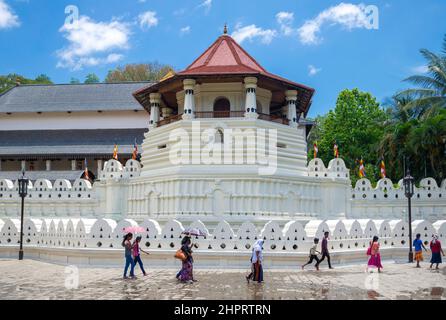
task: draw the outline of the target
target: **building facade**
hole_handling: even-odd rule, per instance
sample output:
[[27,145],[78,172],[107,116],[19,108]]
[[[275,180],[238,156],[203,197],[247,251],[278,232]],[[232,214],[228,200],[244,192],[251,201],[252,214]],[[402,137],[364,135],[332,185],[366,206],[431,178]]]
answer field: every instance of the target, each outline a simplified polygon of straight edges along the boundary
[[34,180],[42,178],[54,181],[60,178],[72,181],[82,177],[87,163],[91,179],[97,177],[104,162],[110,158],[113,153],[114,145],[118,145],[122,163],[131,158],[135,142],[140,145],[147,130],[146,111],[132,98],[132,92],[143,86],[151,85],[147,83],[116,83],[118,84],[23,85],[19,85],[0,95],[0,174],[1,178],[16,179],[24,168],[30,178]]

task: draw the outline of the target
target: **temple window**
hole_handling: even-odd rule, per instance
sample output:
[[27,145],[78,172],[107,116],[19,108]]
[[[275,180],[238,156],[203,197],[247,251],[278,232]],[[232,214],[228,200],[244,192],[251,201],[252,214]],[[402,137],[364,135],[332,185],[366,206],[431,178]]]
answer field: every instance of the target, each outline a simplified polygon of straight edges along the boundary
[[214,111],[214,117],[217,118],[223,118],[230,117],[230,112],[231,108],[230,105],[230,101],[226,98],[218,98],[214,103],[213,109]]
[[224,143],[224,133],[222,129],[217,129],[215,136],[215,143]]

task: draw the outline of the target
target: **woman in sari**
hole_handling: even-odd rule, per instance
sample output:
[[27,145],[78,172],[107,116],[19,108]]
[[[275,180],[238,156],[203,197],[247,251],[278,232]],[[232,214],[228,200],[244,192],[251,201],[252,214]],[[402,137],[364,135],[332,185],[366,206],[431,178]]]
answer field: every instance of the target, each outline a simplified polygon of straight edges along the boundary
[[192,244],[190,236],[186,236],[182,241],[182,245],[181,250],[187,258],[182,262],[182,268],[178,274],[177,275],[177,279],[183,282],[195,282],[194,278],[193,277],[193,267]]
[[367,253],[370,257],[368,261],[367,272],[369,268],[377,268],[379,273],[383,267],[381,263],[381,258],[379,250],[380,248],[379,239],[376,235],[370,244],[370,246]]
[[432,269],[433,265],[436,264],[436,270],[440,269],[439,268],[439,264],[443,263],[442,262],[442,259],[441,254],[445,255],[440,242],[438,239],[438,235],[434,234],[430,243],[430,248],[432,253],[431,262],[430,268]]
[[253,247],[251,259],[251,265],[252,267],[251,272],[246,278],[249,284],[250,279],[251,280],[256,281],[259,283],[263,282],[263,269],[262,265],[263,261],[263,248],[264,240],[257,240]]

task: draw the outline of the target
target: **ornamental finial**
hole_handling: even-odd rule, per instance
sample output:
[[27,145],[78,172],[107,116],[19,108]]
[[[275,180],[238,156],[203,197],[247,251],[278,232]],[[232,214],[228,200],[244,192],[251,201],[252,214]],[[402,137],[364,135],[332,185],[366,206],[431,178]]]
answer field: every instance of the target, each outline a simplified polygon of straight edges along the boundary
[[227,35],[228,34],[228,30],[227,23],[225,23],[224,30],[224,35]]

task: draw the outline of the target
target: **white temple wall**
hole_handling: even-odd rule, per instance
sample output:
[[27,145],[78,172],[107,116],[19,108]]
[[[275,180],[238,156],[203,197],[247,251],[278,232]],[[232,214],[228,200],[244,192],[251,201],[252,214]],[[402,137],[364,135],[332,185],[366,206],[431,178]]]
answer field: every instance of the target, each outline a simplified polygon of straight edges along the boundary
[[[346,225],[343,220],[314,220],[305,224],[295,220],[289,221],[283,225],[273,221],[265,222],[259,229],[247,222],[238,228],[224,220],[212,228],[198,220],[187,225],[172,219],[160,225],[156,220],[146,219],[140,226],[146,230],[140,234],[143,239],[141,243],[142,248],[151,251],[151,264],[160,266],[175,265],[173,254],[180,246],[183,229],[188,226],[199,226],[206,231],[206,237],[193,237],[194,250],[200,265],[223,265],[235,267],[247,264],[254,243],[257,239],[264,238],[265,263],[268,267],[296,265],[296,260],[302,261],[307,259],[309,250],[313,243],[314,237],[321,237],[324,231],[331,231],[329,246],[334,263],[344,263],[348,261],[366,260],[365,253],[372,237],[379,234],[383,259],[407,258],[407,225],[401,220],[384,221],[380,220],[349,220]],[[134,220],[127,220],[116,221],[111,219],[79,219],[63,218],[61,219],[26,219],[25,250],[26,257],[69,263],[81,258],[77,263],[88,264],[113,264],[122,263],[122,250],[121,243],[125,227],[138,225]],[[19,219],[3,219],[0,223],[0,258],[11,257],[17,253],[18,241]],[[444,240],[444,220],[432,224],[427,221],[415,221],[413,225],[415,231],[422,233],[422,240],[427,243],[434,232],[441,234]],[[227,257],[239,256],[241,260],[236,262]],[[389,229],[384,232],[383,228]]]
[[[245,174],[247,170],[251,170],[257,174],[260,164],[258,155],[262,153],[262,149],[257,142],[253,149],[246,148],[246,138],[244,142],[243,150],[238,149],[233,140],[233,157],[238,151],[245,159],[242,165],[237,165],[232,162],[230,166],[223,166],[219,164],[205,164],[201,155],[205,153],[203,148],[208,144],[202,141],[200,146],[194,146],[192,137],[198,137],[195,141],[199,141],[199,136],[193,133],[193,129],[201,135],[205,129],[225,129],[241,130],[245,133],[252,132],[256,133],[258,129],[264,129],[268,138],[270,130],[277,130],[277,171],[276,175],[282,173],[287,176],[307,176],[307,164],[306,141],[302,135],[296,136],[296,129],[269,121],[233,118],[216,121],[212,119],[203,119],[191,121],[181,121],[169,124],[146,133],[143,148],[142,164],[143,168],[141,175],[145,177],[159,176],[178,171],[189,172],[195,171],[205,173],[210,172],[214,175],[225,174],[229,172]],[[170,137],[171,132],[178,132],[181,137],[189,136],[189,148],[185,154],[190,163],[175,164],[170,154],[175,152],[174,146],[178,145],[179,137]],[[269,156],[271,166],[275,166],[270,149],[267,143],[267,157]],[[256,160],[255,165],[247,164],[248,157]],[[193,158],[198,159],[198,163],[192,163]],[[197,171],[197,164],[201,165]],[[215,144],[216,148],[221,144]]]
[[99,113],[97,111],[91,112],[74,112],[69,114],[65,112],[50,112],[41,114],[23,113],[14,113],[10,115],[0,114],[0,121],[2,125],[2,130],[10,130],[14,131],[21,130],[65,130],[69,128],[73,130],[82,129],[118,129],[141,128],[146,128],[148,121],[147,113],[142,110],[136,111],[106,111]]
[[[211,225],[215,225],[222,219],[240,225],[246,221],[252,221],[257,227],[266,220],[284,221],[291,218],[306,221],[313,219],[408,219],[407,203],[401,183],[395,189],[391,180],[385,179],[379,181],[375,189],[367,179],[360,179],[354,189],[350,188],[347,170],[341,158],[326,167],[313,159],[308,166],[308,176],[288,175],[286,170],[280,170],[275,176],[262,177],[246,169],[243,175],[226,171],[224,166],[216,167],[200,166],[199,170],[195,167],[173,169],[163,175],[142,169],[138,162],[131,160],[123,167],[119,162],[112,160],[105,163],[99,181],[92,186],[84,180],[79,179],[72,184],[66,180],[58,180],[52,183],[44,179],[30,182],[29,193],[25,203],[25,216],[39,218],[74,217],[81,218],[94,218],[101,217],[119,220],[127,217],[140,222],[147,218],[165,221],[176,219],[187,222],[199,219]],[[418,187],[412,200],[412,220],[427,220],[431,222],[444,219],[446,215],[446,184],[444,180],[439,187],[433,179],[423,179]],[[17,182],[2,179],[0,183],[0,218],[13,218],[20,216],[20,200],[17,189]],[[145,171],[146,177],[140,176],[141,170]]]

